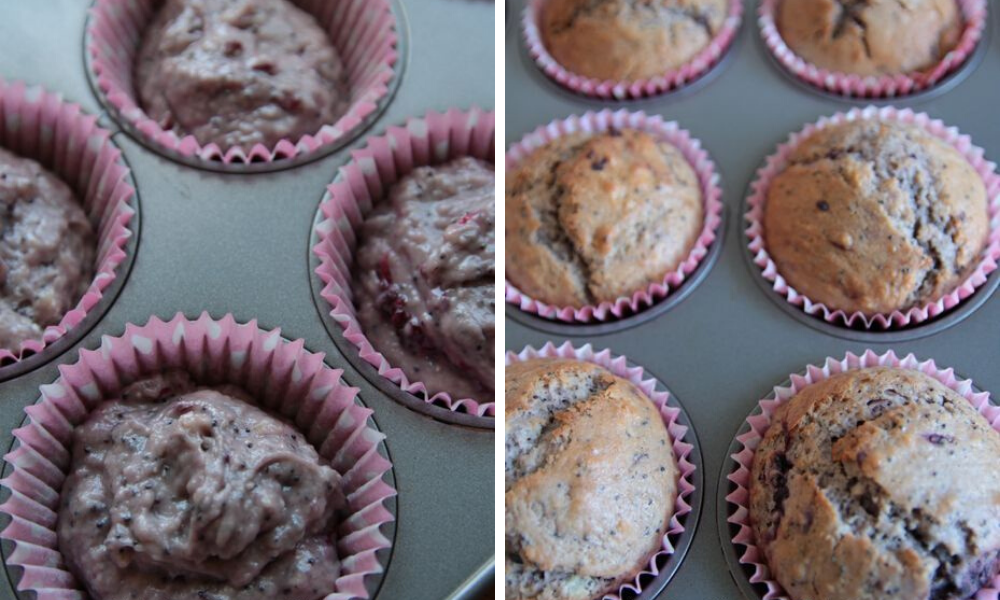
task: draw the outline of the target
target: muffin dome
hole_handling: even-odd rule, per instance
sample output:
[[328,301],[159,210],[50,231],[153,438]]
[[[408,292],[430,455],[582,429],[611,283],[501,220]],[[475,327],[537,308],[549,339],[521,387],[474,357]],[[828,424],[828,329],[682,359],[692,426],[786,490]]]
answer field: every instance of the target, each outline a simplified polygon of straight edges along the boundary
[[749,519],[772,574],[793,600],[947,600],[969,598],[998,573],[1000,562],[1000,436],[966,399],[921,372],[888,367],[848,371],[803,389],[775,412],[770,426],[754,455],[750,485]]
[[903,74],[926,69],[941,61],[958,43],[962,26],[960,8],[955,0],[781,0],[776,19],[779,32],[787,45],[800,57],[818,67],[841,73],[869,76]]
[[548,0],[543,9],[540,28],[545,46],[554,59],[570,71],[583,76],[603,80],[632,81],[652,78],[682,66],[708,45],[724,24],[728,0],[608,0],[601,2],[586,0]]
[[581,133],[563,136],[541,147],[520,163],[520,167],[508,173],[505,198],[506,278],[532,298],[554,305],[579,307],[618,299],[646,288],[650,283],[658,282],[685,259],[698,238],[703,222],[703,199],[698,177],[681,152],[675,147],[644,132],[626,130],[589,136]]
[[789,155],[786,169],[774,178],[767,192],[763,216],[765,244],[780,273],[795,290],[833,310],[871,314],[903,310],[938,299],[957,287],[977,264],[988,234],[987,194],[984,183],[969,162],[953,147],[916,127],[877,120],[857,120],[824,128],[801,142]]
[[654,404],[630,383],[597,366],[586,362],[558,359],[537,359],[508,365],[505,376],[506,422],[505,502],[506,600],[590,600],[601,596],[641,570],[651,554],[659,548],[677,496],[678,469],[669,435]]

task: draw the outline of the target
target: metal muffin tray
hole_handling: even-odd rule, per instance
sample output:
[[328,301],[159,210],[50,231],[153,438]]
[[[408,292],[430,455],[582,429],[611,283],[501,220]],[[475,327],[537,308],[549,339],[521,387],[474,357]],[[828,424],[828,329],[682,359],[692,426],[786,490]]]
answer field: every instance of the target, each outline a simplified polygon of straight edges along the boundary
[[[197,169],[165,158],[128,134],[106,111],[88,81],[84,49],[89,0],[0,0],[0,78],[41,85],[99,117],[132,170],[140,216],[131,269],[124,268],[106,303],[67,337],[31,359],[0,370],[0,448],[9,449],[14,441],[10,432],[24,421],[24,408],[39,399],[38,386],[55,381],[59,364],[76,362],[78,349],[99,347],[101,335],[122,335],[126,323],[143,324],[153,315],[167,319],[180,312],[193,319],[204,311],[217,318],[231,312],[240,323],[257,319],[261,328],[281,328],[284,338],[304,338],[307,350],[326,353],[326,364],[344,370],[343,380],[360,389],[360,399],[374,411],[375,424],[384,432],[397,492],[395,525],[385,530],[394,540],[386,569],[373,598],[478,599],[493,581],[494,433],[490,423],[415,403],[385,386],[372,370],[358,369],[352,346],[336,343],[325,319],[326,305],[312,295],[311,230],[319,203],[337,170],[368,137],[432,110],[494,106],[494,4],[472,0],[393,0],[401,39],[398,87],[382,113],[343,146],[266,173],[234,174]],[[4,568],[0,577],[0,600],[31,597],[15,592],[18,570]],[[2,548],[5,558],[12,548],[6,542]]]
[[726,488],[719,486],[734,436],[760,398],[807,365],[869,348],[881,354],[891,348],[900,356],[913,353],[921,360],[931,358],[971,379],[983,390],[1000,392],[1000,297],[994,294],[1000,275],[995,271],[977,292],[955,309],[921,326],[894,333],[857,332],[831,326],[801,313],[765,285],[758,269],[747,258],[743,201],[760,165],[792,133],[824,116],[871,104],[904,107],[927,113],[964,132],[996,162],[1000,158],[1000,19],[991,13],[984,38],[970,60],[939,87],[918,95],[886,101],[852,100],[818,91],[785,72],[762,42],[756,19],[758,0],[747,0],[741,31],[721,62],[706,76],[681,90],[644,100],[620,102],[591,100],[562,88],[539,69],[525,47],[521,22],[525,0],[511,0],[506,38],[506,148],[539,126],[576,114],[610,108],[658,114],[675,121],[701,141],[718,167],[728,217],[715,244],[721,246],[717,260],[707,258],[684,286],[662,304],[619,323],[585,326],[545,321],[522,313],[515,305],[505,304],[506,350],[520,351],[524,346],[569,341],[611,351],[645,367],[681,398],[701,443],[705,475],[705,509],[691,548],[673,579],[660,591],[657,585],[644,592],[643,599],[728,600],[759,597],[759,589],[748,585],[743,570],[731,571],[726,560],[732,536],[718,510],[725,510]]

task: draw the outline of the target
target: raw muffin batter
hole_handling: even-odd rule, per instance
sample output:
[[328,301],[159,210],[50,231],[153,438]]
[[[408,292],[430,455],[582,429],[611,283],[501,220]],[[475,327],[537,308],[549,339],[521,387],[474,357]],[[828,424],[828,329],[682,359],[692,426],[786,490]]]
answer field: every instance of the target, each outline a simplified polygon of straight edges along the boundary
[[68,186],[60,179],[42,168],[37,162],[16,156],[0,148],[0,207],[3,211],[0,232],[0,347],[15,350],[25,340],[41,338],[45,327],[57,324],[83,295],[93,279],[96,245],[94,231],[81,206]]
[[753,458],[749,505],[751,524],[771,571],[792,600],[963,600],[973,596],[1000,571],[1000,436],[965,398],[919,371],[888,368],[873,368],[845,372],[805,388],[778,409]]
[[468,156],[441,166],[419,168],[398,182],[368,216],[361,230],[354,274],[355,304],[360,325],[375,349],[384,354],[392,365],[403,369],[411,379],[423,381],[432,393],[446,391],[454,398],[492,399],[494,387],[494,349],[495,327],[494,303],[495,174],[488,164]]
[[594,600],[617,589],[620,584],[647,566],[650,555],[661,547],[663,535],[674,507],[679,473],[670,436],[655,405],[631,383],[592,363],[561,359],[538,359],[510,364],[505,371],[505,565],[505,600]]
[[939,299],[954,289],[977,265],[988,234],[987,192],[981,177],[957,149],[917,128],[888,121],[858,120],[824,128],[805,140],[789,155],[787,168],[773,179],[769,189],[763,215],[765,243],[780,273],[796,291],[832,309],[869,314],[903,310]]
[[653,78],[680,67],[691,60],[708,45],[722,27],[728,7],[728,0],[547,0],[542,13],[540,28],[546,48],[557,62],[573,73],[602,80],[631,81]]
[[506,277],[531,298],[553,305],[577,307],[625,298],[661,280],[687,257],[695,243],[703,225],[703,199],[699,179],[679,149],[642,131],[626,130],[589,136],[582,133],[562,136],[533,151],[506,179]]
[[961,32],[961,13],[957,0],[782,0],[777,13],[777,25],[783,39],[794,52],[808,62],[831,71],[869,76],[908,73],[929,68],[939,62],[957,45]]
[[345,505],[339,474],[323,463],[316,451],[295,428],[251,405],[242,391],[232,387],[197,388],[185,374],[175,372],[140,381],[125,389],[122,398],[101,404],[74,432],[72,467],[63,488],[58,528],[60,550],[76,577],[86,585],[94,600],[261,600],[279,598],[314,600],[332,592],[340,569],[333,538],[334,512]]
[[315,135],[324,124],[334,124],[348,107],[350,97],[343,65],[329,38],[312,17],[285,0],[166,0],[144,34],[135,70],[140,105],[163,129],[175,131],[179,135],[193,135],[202,146],[214,142],[224,149],[235,146],[246,148],[259,143],[271,148],[284,137],[296,143],[302,135]]

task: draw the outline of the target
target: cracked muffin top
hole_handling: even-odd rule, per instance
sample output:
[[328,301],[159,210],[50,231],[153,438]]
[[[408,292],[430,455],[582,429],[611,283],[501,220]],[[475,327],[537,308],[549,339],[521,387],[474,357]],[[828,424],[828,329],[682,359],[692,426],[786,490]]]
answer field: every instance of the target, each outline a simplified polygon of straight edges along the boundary
[[845,372],[803,389],[775,412],[770,426],[755,453],[750,483],[750,517],[758,546],[762,547],[772,573],[793,600],[948,600],[969,598],[1000,572],[1000,436],[965,398],[919,371],[888,368],[873,368]]
[[698,177],[679,149],[644,132],[627,130],[591,135],[580,133],[561,137],[537,149],[507,176],[505,197],[506,277],[528,296],[553,305],[579,307],[617,299],[640,290],[664,277],[684,260],[697,240],[703,221],[703,201]]
[[780,273],[794,290],[835,310],[873,314],[903,310],[937,300],[954,289],[977,265],[988,234],[987,194],[984,183],[969,162],[950,145],[913,126],[874,120],[860,120],[830,126],[803,140],[789,156],[785,170],[774,178],[767,193],[763,217],[765,244]]
[[632,81],[652,78],[682,66],[708,45],[723,26],[729,0],[549,0],[542,10],[540,28],[544,45],[555,60],[571,72],[591,78],[603,80]]
[[629,382],[596,365],[580,361],[561,359],[537,359],[508,365],[505,374],[505,551],[506,557],[505,594],[506,600],[590,600],[610,591],[645,567],[651,554],[659,548],[675,504],[678,473],[671,440],[656,406]]
[[932,67],[957,45],[962,29],[961,11],[956,0],[782,0],[777,13],[777,27],[786,44],[800,57],[818,67],[841,73],[871,76],[911,73]]

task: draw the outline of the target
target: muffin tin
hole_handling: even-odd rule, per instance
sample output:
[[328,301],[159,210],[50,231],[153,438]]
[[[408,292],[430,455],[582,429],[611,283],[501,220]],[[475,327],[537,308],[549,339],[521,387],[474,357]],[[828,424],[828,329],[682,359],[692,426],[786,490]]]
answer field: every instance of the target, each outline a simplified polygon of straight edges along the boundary
[[[494,439],[491,420],[410,401],[413,410],[372,372],[357,368],[348,346],[338,346],[325,325],[326,307],[313,298],[311,243],[314,219],[328,183],[364,139],[429,111],[477,106],[490,111],[494,104],[494,4],[472,0],[392,0],[401,39],[394,93],[378,117],[366,122],[350,142],[334,151],[309,154],[307,159],[273,167],[268,173],[238,174],[213,172],[181,164],[147,148],[106,111],[88,80],[85,56],[85,31],[90,1],[7,2],[0,12],[0,78],[42,86],[100,118],[132,171],[141,219],[131,250],[134,258],[109,295],[108,305],[39,355],[0,370],[0,448],[12,448],[11,431],[24,421],[24,408],[39,400],[39,386],[56,381],[60,364],[76,362],[78,349],[100,347],[102,335],[121,336],[127,323],[144,324],[154,315],[167,320],[179,312],[194,320],[204,311],[218,319],[231,312],[239,323],[256,319],[262,329],[280,328],[285,339],[304,338],[306,350],[325,353],[328,366],[344,370],[343,379],[356,388],[363,403],[374,410],[375,425],[383,432],[396,488],[395,525],[382,531],[394,540],[383,577],[369,580],[372,598],[477,598],[493,578],[493,503]],[[16,592],[19,570],[4,567],[0,583],[0,599],[29,598]],[[5,541],[1,550],[6,558],[13,548]]]
[[920,326],[887,333],[851,331],[808,316],[773,292],[746,251],[745,197],[760,165],[789,134],[822,117],[868,105],[908,107],[956,127],[985,151],[987,160],[1000,160],[1000,20],[992,3],[985,34],[969,61],[936,87],[920,94],[884,101],[855,100],[824,93],[792,77],[777,63],[762,40],[756,20],[759,0],[746,0],[742,29],[724,59],[706,76],[677,91],[639,101],[600,103],[560,87],[541,72],[527,50],[519,22],[526,0],[512,0],[506,42],[506,148],[542,124],[605,108],[642,111],[676,121],[701,142],[719,169],[727,218],[723,237],[711,248],[719,257],[707,257],[683,287],[654,307],[624,320],[582,325],[538,319],[506,303],[506,351],[568,340],[577,346],[588,343],[641,365],[681,398],[701,443],[705,474],[704,511],[691,548],[673,579],[660,591],[652,585],[641,598],[760,599],[760,590],[748,584],[742,568],[730,569],[725,557],[734,555],[724,513],[731,442],[753,408],[790,374],[830,357],[840,359],[848,351],[858,354],[869,348],[880,354],[888,350],[949,366],[985,391],[1000,392],[1000,298],[993,294],[1000,278],[995,271],[978,291],[951,311]]

